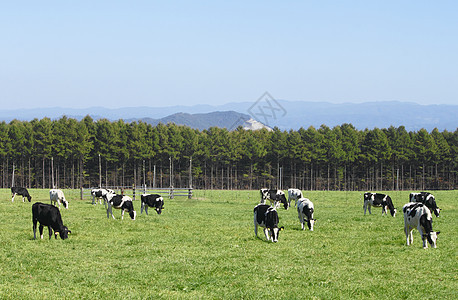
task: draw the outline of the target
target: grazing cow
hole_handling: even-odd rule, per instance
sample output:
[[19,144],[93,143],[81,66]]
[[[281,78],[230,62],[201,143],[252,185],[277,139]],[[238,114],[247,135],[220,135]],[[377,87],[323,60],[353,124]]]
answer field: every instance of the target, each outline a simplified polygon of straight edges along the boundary
[[290,207],[291,200],[295,199],[295,207],[297,204],[298,199],[303,198],[302,191],[298,189],[293,188],[289,188],[291,189],[288,189],[288,204]]
[[314,206],[312,202],[309,199],[305,198],[301,198],[296,202],[298,202],[297,207],[299,222],[300,220],[302,230],[305,230],[304,222],[307,221],[307,225],[310,231],[313,231],[313,226],[316,221],[317,220],[313,218],[314,210]]
[[[92,200],[92,204],[95,205],[97,204],[97,200],[95,199],[99,199],[99,203],[102,204],[102,199],[105,199],[102,197],[108,193],[114,193],[114,191],[110,189],[98,188],[91,190]],[[104,200],[105,205],[106,207],[106,203]]]
[[22,196],[23,203],[24,202],[26,201],[23,199],[27,198],[30,203],[32,198],[30,195],[27,189],[23,187],[11,187],[12,198],[12,202],[14,202],[15,195],[19,195]]
[[142,194],[141,197],[141,215],[143,211],[144,208],[146,213],[148,216],[148,207],[152,207],[156,210],[157,214],[161,214],[163,209],[164,202],[163,197],[157,194]]
[[115,218],[112,212],[112,206],[116,209],[121,209],[121,219],[123,219],[124,213],[126,210],[133,221],[136,217],[136,212],[134,209],[132,200],[129,196],[121,195],[117,195],[113,193],[109,193],[104,196],[104,198],[107,202],[108,206],[107,211],[107,218],[109,218],[110,213],[114,220]]
[[279,221],[278,214],[275,207],[272,207],[266,204],[258,204],[254,209],[254,231],[257,238],[257,227],[260,226],[264,228],[264,232],[267,240],[274,242],[278,242],[279,232],[285,228],[283,226],[279,228],[278,225]]
[[65,196],[63,192],[61,190],[57,189],[51,189],[49,193],[50,193],[50,197],[51,203],[52,204],[56,205],[56,201],[59,205],[59,210],[60,208],[61,202],[66,209],[68,209],[68,202],[65,198]]
[[387,214],[387,207],[388,207],[392,216],[395,217],[397,210],[395,209],[391,199],[390,196],[383,194],[366,192],[364,195],[364,216],[366,213],[366,208],[368,208],[369,212],[370,215],[371,213],[371,206],[376,207],[382,207],[382,216],[384,212],[385,214]]
[[430,210],[430,211],[434,213],[436,217],[439,217],[440,211],[442,209],[439,209],[436,203],[434,195],[428,192],[422,192],[418,193],[410,193],[409,197],[409,201],[412,202],[420,202],[426,205]]
[[279,206],[281,202],[286,210],[289,208],[289,205],[284,192],[280,190],[262,188],[264,189],[260,189],[261,198],[261,202],[259,203],[263,204],[268,200],[272,203],[273,201],[275,207]]
[[431,213],[427,206],[421,203],[417,202],[411,202],[404,205],[403,209],[404,215],[405,232],[406,236],[407,245],[413,244],[413,235],[412,231],[416,228],[419,232],[422,238],[423,242],[423,248],[427,248],[426,239],[432,248],[436,248],[437,237],[440,232],[434,232],[432,226],[432,218]]
[[32,213],[33,227],[34,239],[36,239],[36,234],[37,222],[41,223],[40,224],[39,228],[41,239],[43,239],[43,230],[44,226],[48,226],[49,235],[50,240],[54,229],[55,238],[57,239],[57,234],[59,234],[60,238],[64,240],[68,238],[68,234],[72,232],[65,226],[63,224],[60,212],[58,208],[52,205],[37,202],[32,205]]

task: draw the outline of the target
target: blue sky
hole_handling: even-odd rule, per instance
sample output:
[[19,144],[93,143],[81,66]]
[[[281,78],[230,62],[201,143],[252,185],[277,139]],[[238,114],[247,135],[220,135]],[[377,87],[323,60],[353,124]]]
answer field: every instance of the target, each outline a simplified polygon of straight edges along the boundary
[[0,5],[0,100],[3,109],[57,106],[79,108],[98,106],[110,107],[215,104],[257,100],[266,90],[276,99],[329,102],[406,101],[427,104],[458,104],[458,1],[181,1],[19,1],[3,1]]

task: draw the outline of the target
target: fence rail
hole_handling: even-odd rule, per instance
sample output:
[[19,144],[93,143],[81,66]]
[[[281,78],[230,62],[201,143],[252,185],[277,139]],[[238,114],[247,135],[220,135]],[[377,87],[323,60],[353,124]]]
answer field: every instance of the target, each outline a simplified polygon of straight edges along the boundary
[[[136,200],[136,196],[147,193],[152,194],[152,193],[159,194],[164,197],[166,194],[170,199],[174,199],[174,197],[178,197],[185,196],[189,199],[191,199],[193,195],[193,188],[176,188],[172,187],[168,188],[155,188],[143,186],[107,186],[103,188],[105,188],[114,190],[117,194],[131,196],[133,200]],[[92,189],[97,188],[96,186],[92,188],[81,188],[80,193],[80,198],[82,201],[86,197],[91,197],[90,193]]]

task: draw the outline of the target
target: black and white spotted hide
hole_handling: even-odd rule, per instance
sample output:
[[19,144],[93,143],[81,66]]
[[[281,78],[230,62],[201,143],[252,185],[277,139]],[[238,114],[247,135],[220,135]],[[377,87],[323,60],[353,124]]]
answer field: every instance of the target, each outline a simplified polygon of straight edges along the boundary
[[436,248],[437,244],[437,238],[440,232],[434,232],[432,226],[432,218],[431,213],[427,206],[421,203],[417,202],[411,202],[406,204],[403,208],[404,216],[404,228],[406,236],[406,241],[407,245],[413,244],[413,229],[417,229],[421,236],[423,243],[423,248],[427,248],[426,240],[430,244],[432,248]]
[[164,209],[164,202],[163,197],[157,194],[142,194],[141,197],[141,215],[143,211],[144,208],[146,213],[148,216],[148,207],[150,207],[154,208],[157,213],[157,214],[161,214],[163,209]]
[[424,204],[428,207],[431,212],[433,212],[436,217],[440,217],[439,216],[441,210],[437,205],[434,195],[428,192],[421,192],[419,193],[410,193],[409,197],[409,201],[412,202],[419,202]]
[[289,204],[286,198],[286,197],[285,193],[281,190],[274,189],[270,189],[262,188],[264,189],[260,189],[261,197],[261,204],[265,204],[268,199],[273,207],[278,207],[281,202],[286,210],[289,208]]
[[302,230],[305,230],[305,221],[310,231],[313,231],[313,228],[316,221],[317,220],[313,218],[314,210],[314,206],[312,202],[308,199],[306,198],[302,198],[297,201],[297,207],[299,222],[300,220]]
[[136,213],[134,209],[132,200],[129,196],[121,195],[117,195],[112,193],[108,193],[108,194],[103,197],[107,200],[107,217],[108,219],[110,215],[110,213],[114,220],[115,218],[112,212],[112,210],[113,206],[115,209],[121,209],[121,219],[123,219],[124,213],[126,210],[133,221],[136,217]]
[[257,232],[258,226],[263,227],[266,239],[273,242],[278,242],[279,232],[285,228],[283,226],[279,228],[278,225],[279,221],[278,214],[275,208],[270,206],[266,204],[258,204],[254,209],[254,228],[256,238],[257,236]]
[[387,207],[390,211],[390,213],[394,218],[397,211],[394,207],[392,200],[388,195],[378,193],[374,193],[366,192],[364,195],[364,216],[366,213],[366,209],[370,210],[369,211],[369,214],[371,214],[371,207],[382,207],[382,216],[383,214],[387,215]]

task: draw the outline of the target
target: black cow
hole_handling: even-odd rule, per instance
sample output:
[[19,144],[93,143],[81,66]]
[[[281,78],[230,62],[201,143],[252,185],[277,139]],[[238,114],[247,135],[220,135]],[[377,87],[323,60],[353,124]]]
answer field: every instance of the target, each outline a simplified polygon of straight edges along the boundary
[[430,211],[434,213],[436,217],[439,217],[440,211],[436,203],[434,195],[428,192],[422,192],[418,193],[410,193],[409,197],[409,201],[412,202],[419,202],[424,204],[428,207]]
[[164,203],[163,197],[157,194],[142,194],[141,197],[141,215],[143,211],[144,208],[146,213],[148,216],[148,207],[152,207],[156,210],[157,214],[161,214],[163,209]]
[[281,202],[286,210],[289,208],[289,203],[286,198],[285,193],[281,190],[274,189],[270,189],[262,188],[264,189],[260,189],[261,199],[260,203],[265,205],[266,200],[268,200],[272,203],[273,201],[274,207],[277,207]]
[[106,200],[108,205],[107,212],[107,218],[109,218],[110,213],[114,220],[115,218],[112,212],[112,206],[116,209],[121,209],[122,213],[121,214],[121,219],[123,219],[124,213],[126,210],[133,221],[134,219],[135,221],[136,213],[134,209],[132,200],[129,196],[121,195],[117,195],[113,193],[109,193],[103,196],[105,200]]
[[15,195],[21,195],[22,197],[23,202],[25,202],[24,198],[26,197],[30,203],[32,198],[30,195],[27,189],[23,187],[11,187],[12,198],[12,202],[14,202]]
[[440,232],[434,232],[432,226],[432,218],[431,213],[427,206],[421,203],[417,202],[411,202],[406,204],[403,208],[404,216],[404,227],[406,238],[407,245],[413,244],[413,235],[412,231],[416,228],[419,232],[423,241],[423,248],[427,248],[426,239],[433,248],[436,248],[437,244],[437,238]]
[[265,204],[258,204],[254,209],[254,231],[257,238],[257,227],[260,226],[264,228],[264,232],[267,240],[271,240],[273,242],[278,242],[279,232],[285,228],[283,226],[279,228],[278,225],[279,221],[278,214],[275,208]]
[[37,202],[32,205],[32,215],[33,227],[34,239],[36,239],[36,234],[37,222],[41,223],[40,224],[39,228],[41,239],[43,239],[43,227],[47,225],[49,233],[49,238],[51,239],[53,229],[54,231],[55,237],[57,240],[57,234],[60,234],[60,238],[64,240],[68,238],[68,234],[72,232],[65,226],[63,224],[60,212],[58,208],[52,205]]
[[387,213],[387,207],[388,207],[392,216],[395,217],[395,215],[397,211],[394,207],[392,200],[388,195],[378,193],[374,193],[366,192],[364,195],[364,216],[366,213],[366,208],[368,208],[369,212],[370,215],[371,213],[371,206],[378,207],[382,207],[382,216],[384,212],[386,215]]

